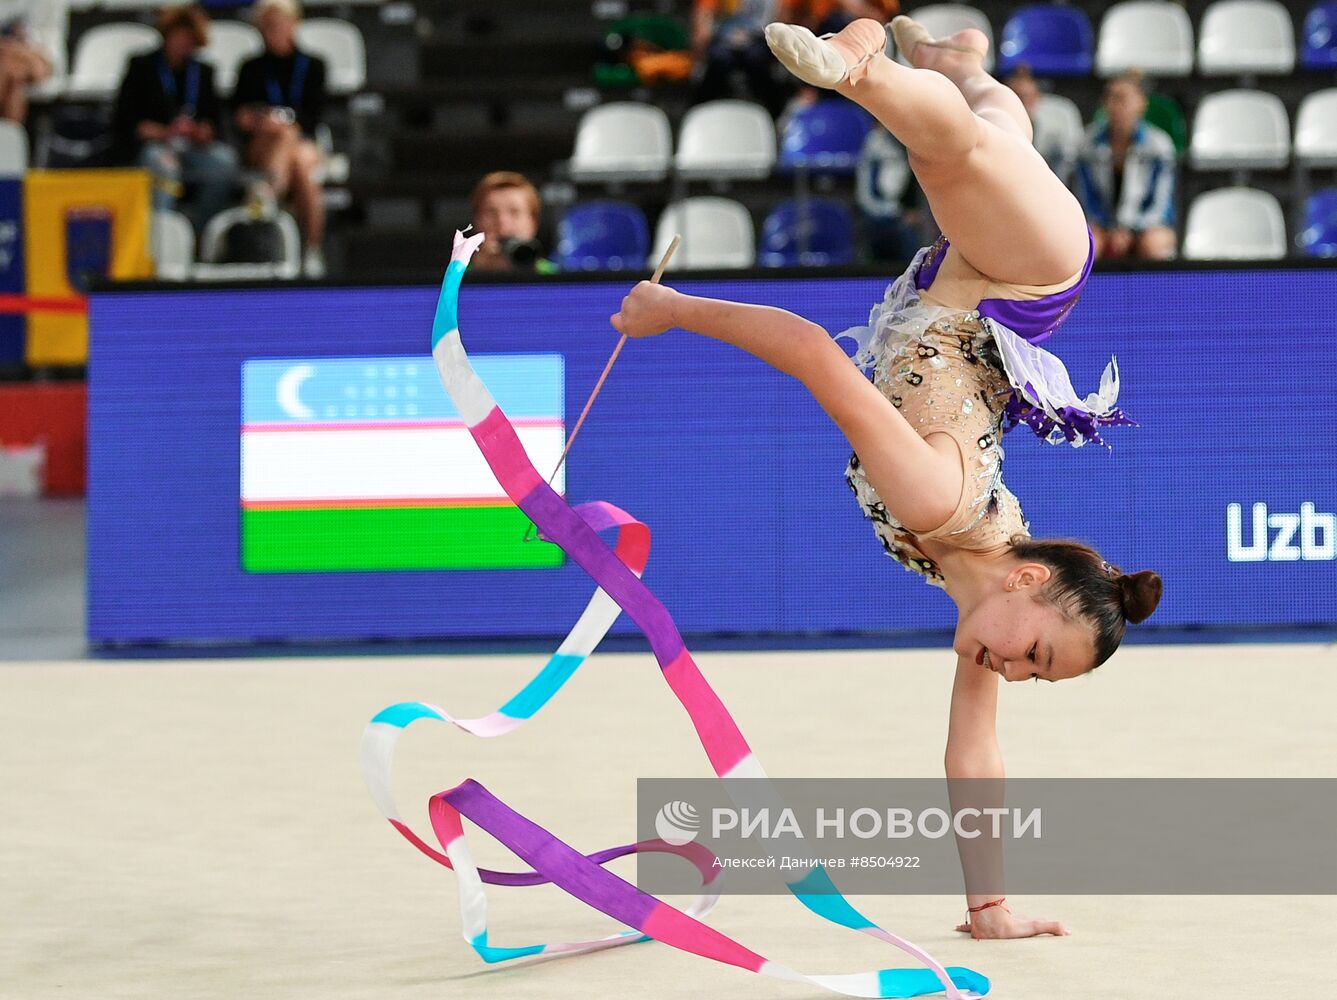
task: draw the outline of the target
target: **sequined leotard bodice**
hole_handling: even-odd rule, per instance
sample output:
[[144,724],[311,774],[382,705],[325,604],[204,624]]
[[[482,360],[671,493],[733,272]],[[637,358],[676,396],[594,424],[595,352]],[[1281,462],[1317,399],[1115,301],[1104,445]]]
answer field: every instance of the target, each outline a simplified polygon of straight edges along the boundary
[[[963,470],[962,492],[951,518],[931,532],[910,532],[893,517],[866,478],[857,454],[850,458],[845,478],[889,555],[936,586],[946,586],[941,569],[924,550],[927,540],[973,551],[989,550],[1030,534],[1017,498],[1002,483],[1002,435],[1008,429],[1023,421],[1048,440],[1098,440],[1098,426],[1127,421],[1119,411],[1100,405],[1090,411],[1066,404],[1077,402],[1064,371],[1061,381],[1051,375],[1062,363],[1029,346],[1050,336],[1066,318],[1090,275],[1094,244],[1081,270],[1056,286],[1019,286],[995,282],[971,267],[942,239],[922,252],[871,313],[868,326],[845,332],[860,343],[855,363],[872,364],[871,380],[922,436],[946,432],[958,446]],[[1063,392],[1030,396],[1040,382]],[[1110,397],[1118,393],[1116,373]]]

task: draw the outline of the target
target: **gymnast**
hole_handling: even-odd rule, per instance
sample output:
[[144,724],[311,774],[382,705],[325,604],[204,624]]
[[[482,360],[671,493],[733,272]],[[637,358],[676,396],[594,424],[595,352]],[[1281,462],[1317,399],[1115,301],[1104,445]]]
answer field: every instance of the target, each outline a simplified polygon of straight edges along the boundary
[[[1113,405],[1118,391],[1117,368],[1111,362],[1098,393],[1078,400],[1060,360],[1034,345],[1055,332],[1075,303],[1090,273],[1095,250],[1079,204],[1032,147],[1030,120],[1016,95],[984,71],[987,37],[972,28],[937,41],[909,17],[897,17],[890,29],[913,69],[887,58],[884,25],[864,18],[823,39],[798,26],[771,24],[765,33],[770,49],[789,71],[808,84],[834,90],[863,106],[903,144],[944,236],[920,253],[871,313],[868,325],[846,332],[858,345],[853,360],[821,327],[785,310],[696,297],[645,281],[634,287],[611,320],[615,329],[631,337],[652,336],[675,326],[738,346],[803,383],[854,447],[845,478],[889,555],[949,595],[959,611],[953,644],[957,657],[945,758],[947,778],[1004,778],[996,732],[998,682],[1040,679],[1053,682],[1085,674],[1112,656],[1130,623],[1146,619],[1159,603],[1163,581],[1151,570],[1127,574],[1078,541],[1031,538],[1018,501],[1002,482],[1002,433],[1023,422],[1048,442],[1099,443],[1102,426],[1132,423]],[[1062,923],[1014,915],[996,895],[975,893],[967,870],[967,918],[957,929],[979,939],[1068,934]]]

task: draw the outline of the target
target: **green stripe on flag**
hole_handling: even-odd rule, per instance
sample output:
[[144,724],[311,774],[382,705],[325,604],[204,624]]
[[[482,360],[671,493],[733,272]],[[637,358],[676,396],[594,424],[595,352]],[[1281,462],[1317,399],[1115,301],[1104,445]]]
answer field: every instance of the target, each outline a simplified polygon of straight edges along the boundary
[[531,522],[518,507],[492,506],[313,509],[242,509],[242,567],[250,573],[283,572],[540,568],[563,566],[564,554],[558,546],[535,539],[523,541]]

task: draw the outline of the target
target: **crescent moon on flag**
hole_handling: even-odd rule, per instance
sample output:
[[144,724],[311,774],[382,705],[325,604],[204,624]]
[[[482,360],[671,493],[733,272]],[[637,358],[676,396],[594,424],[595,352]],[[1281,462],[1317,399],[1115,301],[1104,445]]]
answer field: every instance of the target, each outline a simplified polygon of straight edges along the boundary
[[277,400],[279,405],[288,416],[301,420],[309,420],[315,417],[315,411],[301,402],[299,395],[302,384],[316,373],[313,366],[305,364],[295,366],[287,370],[279,379],[277,385]]

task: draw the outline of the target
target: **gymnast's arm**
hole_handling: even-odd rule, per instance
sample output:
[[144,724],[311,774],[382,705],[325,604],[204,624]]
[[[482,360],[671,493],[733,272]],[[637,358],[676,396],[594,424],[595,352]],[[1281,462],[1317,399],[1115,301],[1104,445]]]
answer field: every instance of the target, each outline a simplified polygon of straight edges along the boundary
[[[956,837],[967,893],[967,908],[979,906],[1005,895],[1003,872],[1003,840],[991,837],[992,821],[984,810],[1004,808],[1004,766],[996,730],[999,675],[975,663],[973,659],[959,655],[951,699],[945,765],[953,816],[965,809],[978,810],[979,822],[964,817],[961,826],[979,831],[980,837]],[[1069,932],[1057,921],[1030,919],[996,906],[981,911],[957,927],[957,931],[970,932],[982,939],[1020,938],[1046,934],[1063,935]]]
[[944,524],[956,508],[963,484],[958,452],[941,451],[926,442],[880,392],[851,363],[843,351],[820,326],[785,310],[688,295],[658,284],[640,282],[624,299],[620,311],[610,319],[614,328],[630,337],[650,336],[676,326],[737,346],[803,383],[845,435],[858,455],[865,474],[892,515],[910,530],[930,531]]

